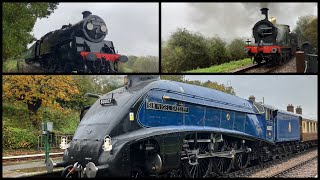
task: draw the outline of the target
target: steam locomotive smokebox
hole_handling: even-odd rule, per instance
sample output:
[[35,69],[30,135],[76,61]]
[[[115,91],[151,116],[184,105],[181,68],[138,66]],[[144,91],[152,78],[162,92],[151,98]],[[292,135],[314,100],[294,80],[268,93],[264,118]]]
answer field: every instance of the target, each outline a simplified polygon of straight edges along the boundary
[[149,82],[156,80],[160,80],[160,75],[128,75],[127,78],[128,78],[128,82],[127,87],[133,87],[141,83],[142,82],[151,81]]
[[297,51],[296,54],[296,72],[299,73],[304,73],[305,65],[304,56],[304,52],[302,51]]

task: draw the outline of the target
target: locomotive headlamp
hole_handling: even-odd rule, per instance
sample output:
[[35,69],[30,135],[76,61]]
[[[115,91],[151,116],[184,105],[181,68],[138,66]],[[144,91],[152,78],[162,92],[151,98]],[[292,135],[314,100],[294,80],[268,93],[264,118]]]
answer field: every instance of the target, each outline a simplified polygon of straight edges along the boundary
[[270,52],[275,53],[277,52],[277,48],[272,48],[272,51]]
[[112,145],[111,138],[108,134],[106,137],[105,135],[104,142],[104,143],[102,147],[104,151],[111,151],[112,149]]
[[107,29],[106,25],[102,24],[100,28],[102,32],[103,32],[107,33]]
[[93,30],[93,26],[94,27],[92,23],[90,22],[89,22],[86,27],[87,27],[88,30]]

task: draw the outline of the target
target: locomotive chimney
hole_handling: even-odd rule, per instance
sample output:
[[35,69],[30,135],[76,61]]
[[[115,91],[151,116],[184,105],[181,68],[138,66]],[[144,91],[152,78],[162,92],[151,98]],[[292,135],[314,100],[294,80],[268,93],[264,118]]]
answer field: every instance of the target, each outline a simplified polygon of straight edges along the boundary
[[261,13],[265,15],[265,20],[268,20],[268,10],[270,9],[266,8],[261,8]]
[[156,80],[160,80],[160,75],[129,75],[125,77],[125,79],[126,83],[125,81],[126,88],[130,88],[135,86],[141,83],[142,82],[147,82],[147,81],[151,82]]
[[249,101],[253,103],[254,101],[255,103],[255,96],[251,95],[250,97],[249,95]]
[[287,111],[290,112],[294,113],[294,106],[291,104],[290,103],[287,107]]
[[84,11],[85,12],[82,12],[83,16],[83,20],[84,19],[92,14],[90,11]]
[[302,110],[301,106],[297,106],[296,110],[296,114],[298,114],[302,115]]

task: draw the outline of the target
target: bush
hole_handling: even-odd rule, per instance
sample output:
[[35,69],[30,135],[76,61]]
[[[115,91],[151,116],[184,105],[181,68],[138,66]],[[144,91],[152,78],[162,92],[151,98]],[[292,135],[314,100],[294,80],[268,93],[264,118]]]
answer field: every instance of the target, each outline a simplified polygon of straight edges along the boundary
[[[208,47],[205,38],[200,34],[194,34],[185,29],[179,29],[174,33],[173,33],[169,40],[167,44],[162,50],[162,62],[165,62],[164,68],[164,72],[179,72],[187,70],[191,68],[200,67],[205,67],[210,65],[208,53]],[[170,71],[165,68],[169,68],[175,71]]]
[[247,55],[244,50],[244,48],[246,45],[244,41],[240,39],[234,39],[228,46],[228,50],[230,54],[232,60],[238,60],[242,59],[241,60],[247,57]]
[[20,129],[20,128],[4,126],[3,131],[3,139],[2,144],[5,149],[10,149],[29,148],[36,148],[37,146],[37,137],[36,133],[27,129]]

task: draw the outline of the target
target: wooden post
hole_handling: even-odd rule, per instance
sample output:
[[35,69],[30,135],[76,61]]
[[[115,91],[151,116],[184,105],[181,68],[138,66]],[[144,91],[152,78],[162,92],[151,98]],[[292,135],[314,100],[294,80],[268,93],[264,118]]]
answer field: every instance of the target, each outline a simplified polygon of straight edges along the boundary
[[297,51],[296,54],[296,72],[299,73],[304,73],[305,66],[304,53],[303,51]]

